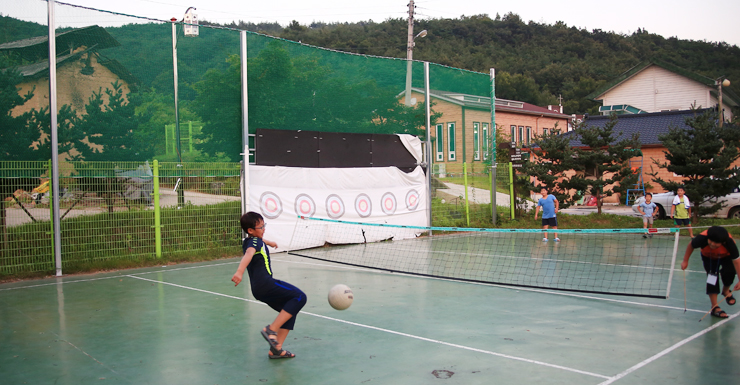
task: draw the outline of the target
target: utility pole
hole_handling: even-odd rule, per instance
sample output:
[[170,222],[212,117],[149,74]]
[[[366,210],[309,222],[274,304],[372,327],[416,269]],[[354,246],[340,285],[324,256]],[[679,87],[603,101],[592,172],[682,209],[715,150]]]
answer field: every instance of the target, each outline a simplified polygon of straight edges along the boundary
[[411,90],[412,68],[412,64],[414,41],[414,29],[413,25],[414,15],[414,0],[410,0],[408,6],[408,24],[407,47],[407,72],[406,77],[405,100],[405,106],[411,106]]

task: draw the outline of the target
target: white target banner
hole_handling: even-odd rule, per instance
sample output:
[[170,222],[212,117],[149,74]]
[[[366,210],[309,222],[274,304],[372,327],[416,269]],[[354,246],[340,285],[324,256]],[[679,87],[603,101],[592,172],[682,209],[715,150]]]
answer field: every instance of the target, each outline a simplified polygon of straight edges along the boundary
[[[295,239],[296,226],[314,226],[324,229],[332,224],[298,220],[297,216],[316,217],[345,221],[420,226],[427,226],[428,197],[426,191],[426,177],[420,167],[407,174],[394,167],[371,168],[302,168],[250,165],[249,170],[249,192],[251,210],[261,213],[269,225],[264,237],[279,244],[277,251],[292,250],[318,246],[334,241],[324,233],[313,231],[314,239]],[[394,239],[410,238],[415,236],[414,231],[405,231],[400,234],[396,231],[393,235]],[[389,236],[385,231],[374,231],[379,239]]]

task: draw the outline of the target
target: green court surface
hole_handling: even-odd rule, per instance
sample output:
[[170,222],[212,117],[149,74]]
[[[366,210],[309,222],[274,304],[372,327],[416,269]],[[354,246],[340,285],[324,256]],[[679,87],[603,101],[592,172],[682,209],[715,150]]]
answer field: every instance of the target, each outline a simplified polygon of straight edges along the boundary
[[[740,334],[737,317],[740,306],[722,306],[732,316],[725,321],[709,316],[698,322],[710,305],[704,290],[706,280],[698,253],[694,253],[686,276],[688,310],[684,312],[684,275],[679,269],[673,277],[670,299],[650,299],[517,288],[406,275],[333,264],[281,253],[273,255],[274,276],[302,288],[309,300],[283,347],[298,355],[294,359],[268,360],[268,345],[258,331],[274,319],[276,312],[253,299],[247,281],[236,288],[230,280],[240,259],[0,284],[0,384],[10,384],[548,384],[736,384],[740,374]],[[340,282],[352,287],[356,300],[347,311],[335,311],[326,303],[328,289]]]

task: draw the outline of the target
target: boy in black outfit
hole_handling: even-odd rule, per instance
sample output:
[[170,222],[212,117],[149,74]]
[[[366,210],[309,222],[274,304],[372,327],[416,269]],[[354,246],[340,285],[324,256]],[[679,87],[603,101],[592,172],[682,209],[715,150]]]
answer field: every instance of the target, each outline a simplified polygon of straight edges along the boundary
[[246,268],[249,277],[253,296],[258,300],[265,303],[279,313],[275,320],[261,331],[262,335],[270,345],[270,350],[269,359],[292,358],[296,355],[281,348],[290,330],[293,330],[296,316],[306,303],[307,299],[305,294],[298,288],[288,283],[273,278],[269,251],[265,245],[276,248],[278,244],[262,239],[266,225],[262,216],[255,212],[248,212],[241,217],[240,222],[243,231],[249,235],[243,242],[244,255],[235,274],[231,279],[237,286],[242,280],[243,274]]

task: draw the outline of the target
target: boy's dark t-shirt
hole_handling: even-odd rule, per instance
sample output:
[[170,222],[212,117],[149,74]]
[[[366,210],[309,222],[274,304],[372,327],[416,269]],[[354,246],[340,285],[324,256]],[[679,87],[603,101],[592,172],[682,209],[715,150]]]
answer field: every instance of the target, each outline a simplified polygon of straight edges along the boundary
[[243,240],[243,253],[250,247],[256,250],[254,255],[247,268],[247,272],[249,276],[252,292],[255,297],[259,297],[262,291],[273,287],[274,279],[272,276],[272,270],[269,252],[262,239],[255,237],[249,237]]

